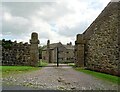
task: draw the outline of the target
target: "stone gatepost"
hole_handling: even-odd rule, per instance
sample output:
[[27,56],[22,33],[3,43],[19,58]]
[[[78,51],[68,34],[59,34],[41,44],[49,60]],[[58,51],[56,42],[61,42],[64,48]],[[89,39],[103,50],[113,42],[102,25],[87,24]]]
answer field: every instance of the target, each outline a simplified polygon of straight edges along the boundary
[[75,62],[76,66],[80,67],[84,67],[84,47],[85,41],[83,37],[83,34],[78,34],[75,42]]
[[47,43],[47,62],[50,63],[51,63],[50,54],[50,40],[48,40]]
[[37,66],[37,65],[39,61],[39,56],[38,43],[39,45],[38,34],[34,32],[31,34],[31,37],[30,44],[31,42],[30,46],[31,44],[30,49],[30,65],[33,66]]
[[74,62],[76,66],[78,65],[77,62],[77,44],[75,40],[75,45],[74,49],[75,47],[74,52],[74,58],[75,56],[74,61]]

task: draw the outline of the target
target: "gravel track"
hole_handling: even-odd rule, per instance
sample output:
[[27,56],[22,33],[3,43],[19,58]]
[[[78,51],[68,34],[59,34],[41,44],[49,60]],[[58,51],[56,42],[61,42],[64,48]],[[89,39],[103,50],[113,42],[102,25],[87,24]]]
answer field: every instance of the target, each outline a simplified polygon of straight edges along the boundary
[[110,82],[104,81],[100,79],[94,77],[90,75],[80,72],[79,72],[75,70],[71,67],[64,64],[65,65],[61,65],[58,67],[54,66],[56,65],[50,64],[49,63],[48,67],[45,67],[39,70],[34,71],[23,74],[12,75],[8,77],[2,79],[2,82],[4,86],[7,85],[16,85],[21,86],[28,87],[40,90],[116,90],[118,89],[118,85],[114,84]]

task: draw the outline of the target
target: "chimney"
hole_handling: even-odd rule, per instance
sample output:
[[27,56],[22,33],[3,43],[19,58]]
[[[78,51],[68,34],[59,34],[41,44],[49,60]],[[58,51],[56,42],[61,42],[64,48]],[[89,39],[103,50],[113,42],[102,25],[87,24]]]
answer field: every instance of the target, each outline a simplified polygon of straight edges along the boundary
[[50,44],[50,40],[47,40],[47,46],[48,48]]
[[70,42],[70,45],[72,45],[72,42]]
[[72,45],[72,42],[68,43],[66,44],[68,45]]

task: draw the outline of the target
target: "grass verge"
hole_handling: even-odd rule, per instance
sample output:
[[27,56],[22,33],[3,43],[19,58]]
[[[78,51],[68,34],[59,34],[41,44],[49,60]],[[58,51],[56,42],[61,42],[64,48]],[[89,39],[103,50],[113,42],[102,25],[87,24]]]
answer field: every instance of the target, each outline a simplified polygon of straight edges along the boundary
[[75,68],[75,70],[86,73],[87,74],[89,74],[95,77],[108,81],[116,84],[120,84],[120,77],[111,75],[109,74],[102,73],[93,71],[80,68]]
[[37,65],[40,67],[44,67],[48,65],[49,64],[45,61],[40,60],[39,64]]
[[75,64],[73,63],[68,63],[69,66],[75,67]]
[[41,69],[39,67],[35,67],[27,66],[0,66],[0,72],[2,72],[2,75],[3,77],[14,74],[23,73],[30,71]]
[[80,68],[76,67],[74,63],[70,63],[67,65],[71,66],[76,70],[90,75],[94,76],[94,77],[102,79],[113,83],[118,84],[120,85],[120,77],[111,75],[109,74],[102,73],[89,70],[82,68]]

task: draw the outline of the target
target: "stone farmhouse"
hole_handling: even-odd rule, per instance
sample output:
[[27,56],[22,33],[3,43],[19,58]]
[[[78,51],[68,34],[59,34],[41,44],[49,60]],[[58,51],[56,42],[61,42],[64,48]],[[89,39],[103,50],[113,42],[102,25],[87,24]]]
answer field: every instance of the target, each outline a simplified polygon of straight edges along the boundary
[[83,34],[78,34],[76,38],[75,45],[75,62],[76,66],[85,67],[88,69],[96,71],[103,72],[111,74],[120,76],[120,67],[119,69],[120,63],[120,27],[120,2],[110,2],[101,13],[95,20],[87,29]]
[[36,66],[39,60],[38,43],[39,45],[38,34],[34,32],[35,33],[32,33],[30,41],[30,44],[26,43],[21,43],[23,42],[17,43],[17,41],[11,42],[13,41],[7,40],[3,40],[1,41],[2,47],[2,65],[25,65]]
[[42,60],[47,61],[45,62],[53,63],[57,62],[58,59],[59,63],[60,63],[74,62],[74,47],[71,42],[66,45],[63,45],[61,42],[57,43],[50,44],[50,40],[47,41],[47,46],[45,46],[45,47],[42,51]]

